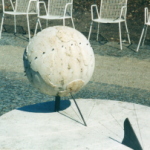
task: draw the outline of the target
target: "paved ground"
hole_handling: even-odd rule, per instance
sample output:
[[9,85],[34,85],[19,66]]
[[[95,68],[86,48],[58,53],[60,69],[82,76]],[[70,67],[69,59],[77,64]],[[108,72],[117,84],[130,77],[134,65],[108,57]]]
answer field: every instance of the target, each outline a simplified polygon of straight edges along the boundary
[[[95,54],[96,64],[95,70],[92,78],[88,84],[81,91],[74,96],[77,98],[108,99],[138,103],[150,106],[150,79],[149,81],[150,73],[150,46],[146,46],[142,47],[138,53],[135,50],[137,46],[132,44],[130,45],[124,43],[122,52],[119,48],[119,43],[105,41],[101,42],[91,41],[92,46]],[[14,36],[13,34],[3,33],[0,42],[0,115],[1,115],[15,108],[31,104],[53,100],[55,97],[50,97],[39,92],[34,88],[32,86],[24,75],[23,63],[22,59],[24,50],[28,43],[27,35],[20,35]]]

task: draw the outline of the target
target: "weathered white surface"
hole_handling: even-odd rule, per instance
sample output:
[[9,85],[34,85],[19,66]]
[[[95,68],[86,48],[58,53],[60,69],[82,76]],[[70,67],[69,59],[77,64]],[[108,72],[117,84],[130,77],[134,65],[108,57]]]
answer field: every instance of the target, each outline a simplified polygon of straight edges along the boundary
[[27,47],[24,54],[24,65],[27,76],[32,85],[42,92],[46,94],[55,96],[56,95],[63,96],[67,96],[70,92],[75,93],[79,91],[89,81],[92,76],[94,70],[95,64],[95,60],[93,50],[89,42],[83,34],[76,30],[72,28],[64,26],[57,26],[53,27],[50,27],[43,30],[36,35],[31,41]]
[[[0,117],[0,149],[12,149],[16,150],[21,149],[27,150],[28,149],[42,150],[40,149],[49,150],[88,150],[86,149],[95,150],[128,150],[129,148],[121,144],[124,135],[123,126],[124,120],[128,117],[141,144],[144,148],[144,150],[150,150],[150,108],[145,106],[130,103],[113,101],[105,100],[101,100],[79,99],[77,102],[87,123],[88,126],[86,127],[82,125],[82,121],[77,110],[75,105],[71,99],[71,106],[63,110],[58,113],[52,111],[54,106],[50,105],[49,108],[49,112],[45,113],[41,111],[40,113],[36,112],[35,110],[48,110],[48,104],[45,105],[45,108],[39,108],[44,106],[44,102],[37,106],[31,106],[29,110],[32,111],[34,107],[35,112],[16,110],[11,111]],[[61,101],[61,105],[62,103],[65,101]]]

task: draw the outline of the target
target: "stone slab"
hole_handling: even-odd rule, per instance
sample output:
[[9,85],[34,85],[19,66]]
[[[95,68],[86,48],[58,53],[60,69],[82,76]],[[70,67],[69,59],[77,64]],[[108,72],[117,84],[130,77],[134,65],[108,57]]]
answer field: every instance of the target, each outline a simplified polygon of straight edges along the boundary
[[8,149],[15,150],[21,149],[25,150],[29,149],[60,150],[128,150],[131,149],[121,144],[124,136],[124,129],[123,124],[125,119],[129,118],[133,128],[144,150],[150,150],[150,145],[149,141],[150,137],[150,108],[148,107],[131,103],[114,101],[109,100],[89,99],[77,99],[77,102],[85,119],[88,127],[84,126],[81,118],[73,101],[74,100],[61,100],[61,108],[60,112],[54,112],[54,101],[27,106],[13,110],[5,114],[0,117],[0,150]]

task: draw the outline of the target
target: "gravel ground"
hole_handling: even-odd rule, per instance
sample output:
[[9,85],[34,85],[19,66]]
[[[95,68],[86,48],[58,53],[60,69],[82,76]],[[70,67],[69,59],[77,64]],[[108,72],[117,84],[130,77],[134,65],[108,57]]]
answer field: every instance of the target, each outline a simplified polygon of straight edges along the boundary
[[[137,45],[133,44],[129,45],[123,42],[123,51],[120,50],[119,43],[104,41],[101,42],[91,41],[92,46],[95,54],[96,64],[94,73],[92,78],[88,84],[79,92],[75,96],[75,98],[79,98],[108,99],[122,101],[132,102],[150,106],[150,79],[149,81],[150,73],[150,51],[149,53],[150,46],[145,46],[141,47],[139,53],[135,52]],[[27,105],[54,100],[54,97],[50,97],[41,93],[34,88],[27,80],[26,76],[24,76],[23,61],[22,59],[24,50],[28,43],[27,35],[23,35],[19,34],[16,36],[10,33],[3,33],[0,42],[0,115],[1,115],[13,109]],[[65,97],[61,99],[66,99]]]

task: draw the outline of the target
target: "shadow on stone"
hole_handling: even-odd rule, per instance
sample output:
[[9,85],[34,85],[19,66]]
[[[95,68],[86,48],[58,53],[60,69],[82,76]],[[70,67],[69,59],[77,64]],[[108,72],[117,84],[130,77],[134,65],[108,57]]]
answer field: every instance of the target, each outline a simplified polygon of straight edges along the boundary
[[143,150],[137,137],[132,127],[128,118],[126,118],[124,122],[124,140],[123,138],[122,144],[127,146],[135,150]]
[[[54,111],[55,109],[55,101],[48,101],[50,102],[39,103],[32,105],[25,106],[17,109],[18,110],[30,112],[37,113],[51,113],[56,111]],[[71,104],[72,103],[68,100],[61,100],[60,103],[60,111],[65,109],[69,107]]]
[[[4,31],[5,32],[9,33],[13,33],[14,31],[14,25],[3,25]],[[23,27],[24,26],[18,26],[17,24],[16,29],[17,33],[26,34],[27,34]]]

